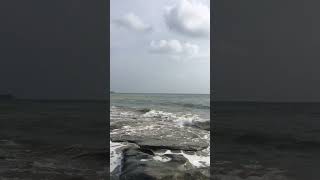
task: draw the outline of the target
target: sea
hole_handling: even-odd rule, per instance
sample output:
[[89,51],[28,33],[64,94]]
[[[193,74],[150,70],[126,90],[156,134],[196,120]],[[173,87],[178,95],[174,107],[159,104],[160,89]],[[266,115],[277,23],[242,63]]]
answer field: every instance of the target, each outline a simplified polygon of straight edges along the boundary
[[292,103],[270,102],[213,102],[213,111],[212,124],[214,127],[213,133],[214,141],[212,154],[215,160],[212,164],[215,179],[228,179],[279,180],[318,180],[320,176],[319,168],[320,166],[320,103]]
[[[211,178],[217,180],[318,180],[320,176],[320,103],[268,102],[212,102],[212,113],[210,117],[210,95],[180,94],[122,94],[116,93],[111,95],[111,127],[111,135],[132,136],[142,138],[151,137],[154,132],[165,130],[170,135],[179,130],[189,127],[193,134],[199,132],[198,137],[208,143],[209,147],[196,154],[189,154],[183,151],[176,151],[166,150],[160,153],[156,153],[155,159],[165,162],[170,161],[161,155],[166,154],[183,154],[195,168],[211,166],[212,171]],[[119,172],[123,156],[120,149],[126,145],[121,142],[110,142],[110,173]],[[152,126],[160,123],[162,129],[156,129]],[[139,126],[132,126],[131,122],[141,122]],[[210,133],[213,140],[210,149]],[[214,160],[210,163],[210,155]],[[125,123],[119,126],[119,121]],[[191,135],[186,132],[185,136]]]
[[6,99],[0,101],[0,180],[13,179],[19,180],[48,179],[105,179],[108,174],[108,169],[106,153],[106,133],[106,101],[70,100],[34,100]]
[[[154,135],[154,143],[152,138],[154,134],[165,135],[166,141],[162,141],[164,149],[160,152],[155,152],[154,160],[164,162],[171,161],[162,155],[169,154],[180,154],[187,158],[194,167],[210,167],[210,94],[148,94],[110,93],[110,124],[111,128],[110,155],[110,170],[111,174],[119,171],[123,157],[121,150],[125,145],[121,142],[112,142],[113,137],[117,137],[116,139],[126,136],[138,137],[143,140],[147,138],[144,143],[150,146],[161,146],[158,144],[158,138]],[[178,149],[193,148],[198,148],[196,143],[186,147],[179,146],[179,142],[175,142],[174,137],[183,141],[199,140],[205,148],[197,153],[193,154],[187,153]],[[194,139],[192,136],[198,136]],[[177,149],[174,151],[171,149]],[[165,148],[167,145],[168,149]]]

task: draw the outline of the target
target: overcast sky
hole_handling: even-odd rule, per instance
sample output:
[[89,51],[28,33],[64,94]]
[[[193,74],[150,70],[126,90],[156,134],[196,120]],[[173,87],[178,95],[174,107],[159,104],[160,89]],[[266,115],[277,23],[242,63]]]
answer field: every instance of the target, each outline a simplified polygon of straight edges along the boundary
[[1,25],[0,32],[0,94],[10,93],[19,98],[34,99],[104,99],[107,86],[108,65],[106,23],[107,17],[102,15],[105,14],[104,2],[100,1],[76,0],[78,1],[49,1],[31,0],[29,1],[0,1],[0,21]]
[[304,1],[298,0],[284,1],[272,0],[264,1],[248,0],[244,1],[234,0],[217,0],[212,2],[212,10],[215,15],[215,36],[213,60],[213,89],[215,93],[214,98],[217,101],[233,101],[237,100],[254,101],[315,101],[320,102],[320,73],[319,69],[320,65],[320,13],[319,8],[320,2],[308,0]]
[[210,88],[210,17],[209,0],[115,0],[111,0],[110,7],[110,32],[111,90],[119,92],[138,92],[161,93],[209,93]]

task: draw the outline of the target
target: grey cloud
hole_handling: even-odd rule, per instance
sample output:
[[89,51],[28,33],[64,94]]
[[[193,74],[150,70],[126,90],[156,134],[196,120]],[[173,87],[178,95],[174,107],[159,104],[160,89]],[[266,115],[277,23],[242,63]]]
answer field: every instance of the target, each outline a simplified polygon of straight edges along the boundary
[[150,46],[150,52],[153,53],[158,54],[169,55],[178,56],[191,57],[198,54],[199,52],[199,47],[198,45],[187,42],[184,43],[174,39],[172,40],[167,40],[151,41]]
[[142,32],[148,32],[152,31],[152,29],[151,25],[147,24],[142,21],[140,17],[139,17],[133,13],[129,13],[117,19],[113,20],[113,23],[120,27],[123,27],[132,30]]
[[166,24],[169,29],[185,35],[196,37],[208,37],[210,34],[210,12],[209,7],[200,1],[181,0],[176,5],[166,8],[164,16]]

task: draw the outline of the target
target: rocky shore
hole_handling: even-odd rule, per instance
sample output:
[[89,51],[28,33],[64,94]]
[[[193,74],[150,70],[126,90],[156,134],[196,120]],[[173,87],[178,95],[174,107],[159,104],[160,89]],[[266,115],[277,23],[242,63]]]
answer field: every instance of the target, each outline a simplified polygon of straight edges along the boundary
[[210,132],[207,130],[189,126],[183,126],[175,121],[177,119],[171,114],[165,114],[161,112],[156,113],[152,113],[119,109],[114,108],[111,113],[111,137],[111,144],[119,143],[117,148],[111,149],[111,161],[118,161],[118,165],[111,173],[112,180],[135,180],[139,179],[162,180],[170,180],[174,179],[179,180],[205,180],[210,179]]

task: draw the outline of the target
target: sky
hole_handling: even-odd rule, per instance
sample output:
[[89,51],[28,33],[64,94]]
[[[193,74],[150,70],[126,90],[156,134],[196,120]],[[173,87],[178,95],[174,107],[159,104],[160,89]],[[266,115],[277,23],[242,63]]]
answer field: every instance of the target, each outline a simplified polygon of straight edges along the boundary
[[210,90],[210,17],[209,0],[110,0],[110,66],[111,90],[118,92],[145,93],[193,93],[208,94]]
[[[104,97],[108,84],[108,49],[110,51],[111,90],[122,92],[208,93],[211,79],[215,101],[235,100],[256,101],[320,101],[320,50],[320,14],[318,9],[320,2],[308,0],[304,1],[294,0],[289,2],[274,0],[259,2],[255,0],[240,1],[236,0],[211,1],[214,18],[214,31],[210,31],[214,37],[211,43],[213,54],[210,54],[208,1],[166,0],[111,0],[110,24],[106,25],[108,14],[102,1],[79,0],[75,1],[51,1],[31,0],[17,4],[13,1],[0,1],[0,94],[9,92],[21,98],[49,99],[74,99],[78,98],[93,99]],[[108,25],[110,25],[110,41],[108,40]],[[210,77],[210,64],[211,68],[212,79]],[[110,49],[106,45],[110,42]]]
[[212,1],[215,26],[213,48],[212,65],[214,100],[219,101],[310,101],[320,101],[320,73],[319,69],[320,65],[320,13],[319,8],[320,2],[308,0],[304,1],[296,0],[286,1],[272,0],[264,1],[248,0],[244,1],[234,0]]
[[107,18],[107,13],[105,5],[103,1],[89,1],[85,0],[69,1],[51,1],[32,0],[28,1],[0,1],[0,20],[1,24],[0,33],[0,94],[10,93],[18,98],[33,99],[105,99],[105,93],[108,88],[108,47],[106,41],[108,36],[106,24]]

